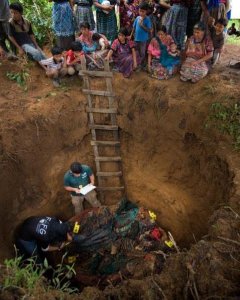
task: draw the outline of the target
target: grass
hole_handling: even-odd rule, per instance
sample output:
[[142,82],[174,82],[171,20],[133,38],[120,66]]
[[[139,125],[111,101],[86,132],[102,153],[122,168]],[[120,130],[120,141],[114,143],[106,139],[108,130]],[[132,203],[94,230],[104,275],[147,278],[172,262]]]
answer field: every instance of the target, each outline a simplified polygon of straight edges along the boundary
[[208,127],[212,127],[216,128],[221,132],[228,135],[232,137],[234,149],[239,151],[240,149],[240,104],[239,102],[232,104],[223,104],[218,102],[211,104],[210,112],[206,126]]
[[4,289],[8,289],[14,287],[23,288],[29,296],[32,294],[37,284],[38,284],[42,277],[45,271],[43,267],[37,267],[35,261],[33,258],[28,260],[26,265],[23,266],[21,257],[14,257],[16,258],[6,260],[5,259],[4,264],[6,268],[6,275],[4,279],[3,288]]
[[[57,289],[58,291],[70,294],[78,291],[78,289],[71,286],[71,282],[70,279],[76,274],[74,268],[74,264],[68,265],[63,263],[67,253],[62,257],[61,263],[54,268],[51,266],[49,266],[46,258],[43,265],[36,264],[36,258],[30,258],[23,262],[22,257],[17,256],[11,259],[6,259],[4,262],[5,272],[2,287],[3,290],[6,290],[14,288],[22,289],[24,292],[26,297],[33,295],[37,287],[40,286],[46,291],[53,289]],[[50,270],[52,273],[51,279],[48,285],[44,276],[45,272]]]
[[235,45],[240,46],[240,37],[232,36],[227,36],[226,43],[227,44],[231,44]]

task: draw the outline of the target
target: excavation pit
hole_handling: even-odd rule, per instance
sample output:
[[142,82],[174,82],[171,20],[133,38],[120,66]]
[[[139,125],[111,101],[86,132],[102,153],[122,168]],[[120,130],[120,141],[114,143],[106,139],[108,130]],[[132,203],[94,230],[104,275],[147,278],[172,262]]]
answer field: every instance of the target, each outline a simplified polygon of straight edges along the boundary
[[[121,155],[123,162],[123,172],[127,190],[127,195],[130,200],[155,212],[158,224],[167,231],[171,232],[180,247],[189,249],[194,244],[213,231],[212,215],[221,207],[228,206],[236,191],[235,178],[236,171],[233,167],[234,154],[230,150],[229,139],[212,129],[206,129],[209,107],[216,100],[227,95],[237,99],[238,91],[225,80],[214,74],[197,85],[188,85],[175,78],[167,82],[160,82],[147,77],[146,74],[140,73],[130,80],[124,79],[116,73],[113,84],[116,95],[116,106],[118,110],[118,123],[120,130]],[[90,143],[91,139],[86,112],[86,98],[81,94],[82,82],[77,78],[66,81],[66,85],[59,89],[53,89],[50,82],[42,76],[41,70],[34,68],[30,70],[31,74],[27,94],[4,76],[8,68],[3,62],[1,76],[0,115],[1,119],[0,136],[0,153],[1,161],[0,188],[2,241],[1,258],[12,257],[12,234],[19,223],[30,215],[53,215],[67,220],[73,216],[73,208],[68,193],[63,190],[63,176],[72,161],[77,160],[92,166],[95,172],[93,151]],[[104,205],[114,205],[120,199],[118,194],[107,193],[105,199]],[[219,92],[217,97],[208,86],[216,86]],[[16,72],[20,67],[16,64],[11,66]],[[96,81],[96,87],[100,89],[102,85]],[[104,121],[108,122],[107,116]]]

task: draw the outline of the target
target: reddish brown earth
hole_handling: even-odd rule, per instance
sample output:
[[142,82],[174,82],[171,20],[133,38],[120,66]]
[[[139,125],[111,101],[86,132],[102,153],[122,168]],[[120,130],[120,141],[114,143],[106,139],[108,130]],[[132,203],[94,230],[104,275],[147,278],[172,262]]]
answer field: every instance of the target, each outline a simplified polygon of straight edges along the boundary
[[[231,58],[240,59],[240,48],[229,44],[225,49],[221,64],[206,78],[197,84],[183,83],[177,77],[167,81],[158,81],[151,78],[145,73],[137,73],[130,79],[125,79],[119,74],[115,74],[113,83],[117,101],[124,175],[129,199],[142,205],[156,212],[161,226],[172,233],[181,248],[189,248],[188,252],[184,251],[169,258],[161,275],[141,280],[125,281],[117,288],[109,287],[103,292],[91,288],[85,289],[79,299],[104,299],[111,296],[117,299],[140,299],[160,299],[165,295],[166,299],[207,299],[231,299],[240,294],[239,220],[240,172],[239,153],[233,150],[231,139],[212,128],[206,128],[210,105],[215,102],[234,103],[240,99],[239,75],[231,74],[226,67]],[[90,144],[91,136],[87,125],[86,100],[81,91],[82,81],[77,78],[65,79],[63,87],[55,89],[37,66],[30,66],[29,71],[28,89],[26,92],[14,82],[5,77],[8,70],[18,72],[23,67],[18,63],[1,62],[0,69],[0,161],[1,166],[0,181],[1,259],[12,256],[12,233],[19,222],[30,215],[42,214],[55,215],[67,219],[71,217],[73,212],[69,197],[63,188],[63,176],[72,161],[77,160],[94,167],[94,156]],[[104,204],[114,204],[119,200],[115,195],[108,195]],[[95,87],[102,85],[96,80]]]

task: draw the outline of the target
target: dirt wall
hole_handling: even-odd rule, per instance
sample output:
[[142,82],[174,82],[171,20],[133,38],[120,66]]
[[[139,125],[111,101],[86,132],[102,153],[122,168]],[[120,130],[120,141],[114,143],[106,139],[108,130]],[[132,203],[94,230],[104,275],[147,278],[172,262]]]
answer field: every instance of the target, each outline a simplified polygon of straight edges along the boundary
[[[229,168],[226,157],[218,154],[217,149],[219,141],[218,136],[209,134],[204,127],[209,106],[215,100],[204,82],[194,86],[182,83],[176,78],[168,82],[160,82],[147,77],[143,74],[137,74],[131,80],[123,79],[120,74],[116,74],[114,81],[117,105],[119,110],[118,121],[120,128],[121,147],[125,180],[129,198],[144,205],[157,212],[161,226],[171,231],[180,245],[187,246],[207,232],[207,220],[220,203],[224,203],[228,201],[232,188],[233,173]],[[6,78],[6,73],[9,67],[8,63],[1,65],[1,78],[0,111],[1,119],[0,136],[1,172],[0,189],[2,230],[6,249],[2,252],[5,256],[11,244],[11,234],[17,223],[29,215],[50,214],[69,219],[73,212],[69,197],[63,188],[63,176],[72,161],[78,160],[94,167],[94,158],[90,143],[90,132],[87,126],[86,101],[81,92],[82,81],[76,78],[67,80],[60,89],[54,89],[48,79],[42,76],[42,70],[33,67],[29,68],[30,77],[27,93]],[[222,80],[217,85],[225,84],[224,90],[221,90],[222,98],[229,90],[235,96],[231,87]],[[118,199],[108,195],[105,204],[115,203]],[[15,64],[11,66],[13,71],[19,71],[21,66]],[[215,84],[216,75],[212,75],[209,85]],[[98,89],[101,84],[96,80],[94,84]]]

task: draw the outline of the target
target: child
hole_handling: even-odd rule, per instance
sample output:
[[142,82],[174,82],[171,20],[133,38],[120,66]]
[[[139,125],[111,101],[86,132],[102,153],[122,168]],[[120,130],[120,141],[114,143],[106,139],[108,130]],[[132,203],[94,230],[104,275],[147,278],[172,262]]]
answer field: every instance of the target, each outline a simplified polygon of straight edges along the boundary
[[142,64],[144,63],[146,52],[147,43],[150,38],[151,33],[152,31],[152,27],[151,22],[149,17],[147,17],[147,13],[149,8],[149,4],[144,2],[140,4],[139,9],[139,15],[135,20],[133,26],[133,30],[131,34],[131,38],[132,38],[134,34],[134,40],[136,43],[137,49],[139,52]]
[[162,66],[165,66],[168,72],[168,76],[172,76],[174,72],[175,68],[176,68],[179,66],[180,62],[180,52],[177,48],[177,45],[174,43],[172,43],[169,48],[168,54],[166,55],[165,60],[165,62],[163,58]]
[[53,47],[51,50],[52,56],[51,58],[45,59],[40,61],[40,65],[45,69],[47,77],[52,78],[53,80],[53,84],[55,87],[59,87],[60,85],[60,77],[62,77],[66,75],[66,63],[64,59],[64,57],[62,53],[63,51],[61,48],[57,47]]
[[[108,7],[109,6],[111,5],[110,1],[106,0],[104,0],[101,4]],[[109,14],[111,12],[107,10],[102,10],[105,14]]]
[[224,29],[226,28],[227,24],[227,20],[222,18],[223,19],[219,19],[214,26],[209,27],[209,29],[211,37],[213,44],[214,49],[212,61],[212,66],[215,66],[218,62],[223,48],[225,39],[224,38]]
[[169,51],[168,53],[173,57],[175,57],[180,56],[180,52],[177,48],[177,45],[174,43],[173,42],[170,46]]
[[76,42],[72,42],[70,50],[66,52],[66,56],[67,72],[68,75],[73,75],[81,69],[81,58],[84,54],[82,50],[82,44],[78,41],[74,41]]
[[107,39],[105,39],[102,35],[98,33],[94,33],[92,36],[92,39],[94,43],[97,43],[97,50],[104,50],[108,48],[109,47],[109,43]]

